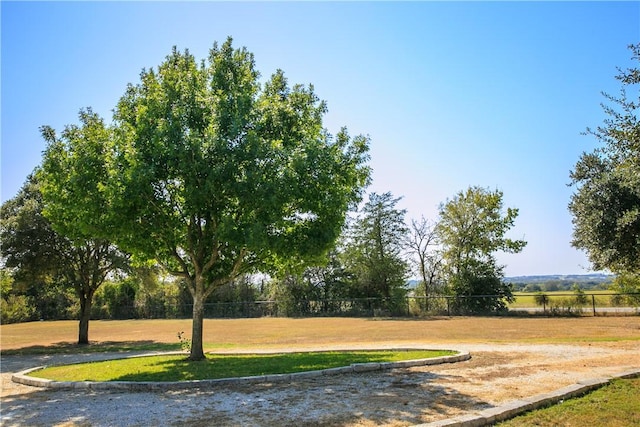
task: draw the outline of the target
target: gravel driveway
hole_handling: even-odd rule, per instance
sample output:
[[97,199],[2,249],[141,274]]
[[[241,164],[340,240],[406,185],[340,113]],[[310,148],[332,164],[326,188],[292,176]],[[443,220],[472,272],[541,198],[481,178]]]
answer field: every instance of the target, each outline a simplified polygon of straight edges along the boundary
[[152,426],[160,425],[219,426],[406,426],[447,418],[467,412],[485,409],[508,401],[554,390],[587,378],[600,377],[640,368],[640,341],[583,345],[514,345],[465,344],[445,347],[472,353],[472,360],[460,363],[304,379],[295,382],[221,387],[217,389],[134,393],[105,391],[44,390],[11,382],[11,373],[34,366],[118,357],[123,354],[32,356],[2,356],[1,425],[6,426]]

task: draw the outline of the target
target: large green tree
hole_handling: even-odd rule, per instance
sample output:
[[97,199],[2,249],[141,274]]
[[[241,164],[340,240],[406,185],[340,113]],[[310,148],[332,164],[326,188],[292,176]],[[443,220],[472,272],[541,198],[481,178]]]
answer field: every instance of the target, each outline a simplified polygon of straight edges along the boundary
[[[617,273],[640,273],[640,123],[637,112],[640,107],[640,71],[637,67],[620,71],[616,77],[623,85],[620,96],[604,95],[611,104],[603,106],[606,117],[603,124],[595,129],[587,129],[587,133],[604,144],[590,153],[583,153],[571,173],[571,184],[577,188],[569,204],[574,226],[572,245],[586,252],[595,270],[607,269]],[[640,61],[640,44],[630,46],[634,61]]]
[[[457,297],[457,305],[461,310],[475,312],[500,310],[506,307],[504,302],[512,298],[510,287],[502,282],[504,268],[496,263],[495,252],[502,251],[508,253],[519,253],[527,243],[523,240],[514,240],[504,237],[513,226],[519,210],[512,208],[503,209],[503,193],[498,190],[492,191],[479,187],[470,187],[466,191],[462,191],[440,206],[439,212],[438,231],[441,241],[448,285],[452,293]],[[489,297],[476,298],[485,295]]]
[[400,290],[405,286],[409,268],[404,256],[405,243],[408,230],[404,218],[406,211],[397,208],[397,203],[400,199],[388,192],[383,194],[371,193],[368,201],[350,227],[343,255],[344,262],[347,269],[353,273],[355,282],[355,295],[360,297],[389,299],[396,296],[395,291]]
[[138,83],[129,86],[115,109],[112,134],[103,144],[109,153],[95,175],[98,190],[90,201],[82,200],[75,211],[95,234],[112,240],[140,260],[156,260],[171,273],[183,279],[193,299],[193,321],[190,360],[204,359],[202,336],[205,298],[219,287],[258,267],[292,265],[324,254],[338,237],[348,209],[360,200],[362,189],[369,181],[368,138],[361,136],[350,138],[345,128],[332,137],[321,123],[327,107],[315,94],[312,86],[295,85],[290,88],[282,71],[277,71],[261,85],[252,54],[243,48],[236,49],[229,38],[223,45],[213,45],[207,60],[199,62],[187,51],[174,50],[156,69],[143,70]]

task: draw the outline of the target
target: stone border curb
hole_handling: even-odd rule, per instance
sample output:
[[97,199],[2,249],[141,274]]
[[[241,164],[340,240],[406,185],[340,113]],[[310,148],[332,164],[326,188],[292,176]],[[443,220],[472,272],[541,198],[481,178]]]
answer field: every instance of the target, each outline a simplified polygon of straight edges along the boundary
[[[460,352],[455,355],[434,358],[410,360],[397,362],[371,363],[356,363],[349,366],[287,374],[274,374],[259,376],[241,377],[205,380],[180,381],[176,382],[142,382],[120,381],[98,382],[91,381],[69,382],[63,382],[29,376],[32,372],[45,368],[47,366],[41,366],[28,369],[12,375],[12,381],[20,384],[42,388],[55,389],[84,390],[146,391],[181,390],[189,389],[210,388],[229,385],[286,382],[324,376],[366,372],[449,363],[454,363],[469,360],[472,356],[467,352]],[[158,353],[139,355],[129,357],[141,357],[158,355]],[[389,349],[393,351],[404,351],[410,349]]]
[[615,379],[627,379],[640,377],[640,369],[623,372],[607,377],[582,380],[575,384],[546,393],[519,400],[510,401],[502,405],[477,412],[460,416],[454,418],[416,425],[412,427],[480,427],[489,425],[510,419],[529,411],[543,408],[570,398],[578,397],[608,384]]

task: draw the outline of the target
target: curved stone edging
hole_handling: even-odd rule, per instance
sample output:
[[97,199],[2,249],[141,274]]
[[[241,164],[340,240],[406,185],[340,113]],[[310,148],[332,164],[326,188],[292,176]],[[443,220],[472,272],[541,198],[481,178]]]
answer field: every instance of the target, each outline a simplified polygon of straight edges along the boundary
[[575,384],[546,393],[523,399],[511,401],[496,407],[473,413],[460,416],[454,418],[416,425],[412,427],[480,427],[490,425],[513,418],[524,413],[532,410],[541,409],[567,399],[581,396],[608,384],[615,379],[627,379],[640,377],[640,369],[624,372],[607,377],[582,380]]
[[[116,381],[98,382],[94,381],[64,382],[28,376],[33,372],[45,368],[45,366],[34,367],[17,373],[12,376],[12,381],[24,385],[52,389],[113,390],[122,391],[147,391],[178,390],[198,388],[209,388],[227,385],[285,382],[317,377],[342,374],[368,372],[374,371],[449,363],[454,363],[471,359],[471,355],[467,352],[460,352],[455,355],[395,362],[367,363],[356,363],[349,366],[287,374],[276,374],[257,376],[170,382],[148,382]],[[154,353],[147,355],[141,355],[133,357],[144,357],[158,354]],[[405,349],[391,349],[395,350],[407,350]]]

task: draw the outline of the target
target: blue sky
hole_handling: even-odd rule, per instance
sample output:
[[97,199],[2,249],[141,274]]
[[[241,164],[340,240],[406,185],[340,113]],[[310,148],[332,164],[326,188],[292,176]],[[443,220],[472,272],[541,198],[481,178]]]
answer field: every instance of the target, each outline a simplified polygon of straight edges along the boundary
[[398,207],[407,209],[407,217],[436,219],[438,205],[471,185],[503,190],[505,205],[521,210],[510,236],[530,242],[521,254],[499,256],[507,275],[588,273],[587,257],[570,246],[572,226],[567,204],[573,189],[568,187],[569,173],[581,153],[597,147],[595,139],[580,134],[588,126],[595,127],[603,122],[601,91],[619,94],[616,67],[631,66],[628,45],[640,41],[640,3],[636,2],[214,2],[1,2],[1,73],[2,202],[14,196],[30,172],[40,163],[44,144],[37,129],[46,123],[61,131],[66,124],[76,123],[79,109],[88,106],[107,118],[128,83],[136,83],[141,69],[158,66],[174,45],[189,49],[197,58],[204,59],[213,43],[233,36],[235,46],[244,46],[255,55],[256,65],[265,78],[281,67],[291,83],[313,83],[317,94],[329,104],[324,124],[333,134],[346,124],[351,134],[369,134],[374,183],[368,190],[403,197]]

